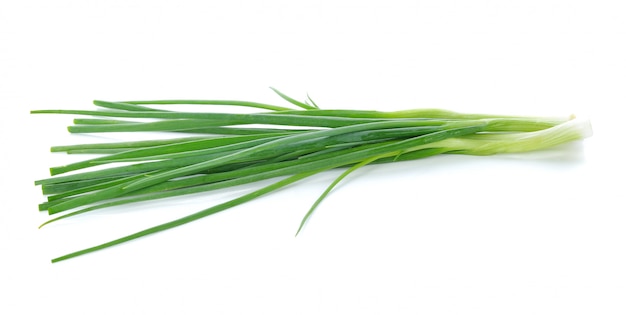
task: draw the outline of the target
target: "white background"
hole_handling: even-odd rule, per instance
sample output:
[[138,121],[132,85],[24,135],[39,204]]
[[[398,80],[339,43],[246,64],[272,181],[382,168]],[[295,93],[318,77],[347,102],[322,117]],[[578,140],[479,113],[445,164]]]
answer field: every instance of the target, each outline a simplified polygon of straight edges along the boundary
[[[626,217],[623,125],[626,101],[626,4],[622,1],[191,1],[60,1],[0,1],[1,208],[0,213],[0,314],[584,314],[626,314]],[[577,115],[591,118],[595,135],[583,142],[543,153],[486,157],[447,156],[362,169],[337,188],[320,207],[300,236],[292,237],[302,216],[337,172],[323,174],[253,202],[176,229],[62,263],[52,265],[49,259],[208,207],[259,186],[100,211],[37,230],[47,216],[35,210],[43,198],[33,181],[47,176],[47,167],[71,162],[71,157],[47,152],[50,145],[93,142],[96,136],[70,136],[65,129],[72,117],[30,116],[28,110],[50,108],[91,108],[91,100],[194,98],[239,99],[284,104],[266,87],[274,86],[302,100],[308,91],[321,107],[387,110],[436,107],[468,112],[541,115]]]

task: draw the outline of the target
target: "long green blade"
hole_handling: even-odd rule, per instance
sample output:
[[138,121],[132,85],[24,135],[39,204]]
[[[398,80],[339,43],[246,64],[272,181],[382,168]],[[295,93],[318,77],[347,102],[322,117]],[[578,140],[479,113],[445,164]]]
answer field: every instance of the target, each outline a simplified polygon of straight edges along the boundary
[[319,172],[311,172],[309,173],[303,173],[289,177],[278,182],[229,201],[172,221],[152,227],[124,237],[92,247],[78,251],[52,259],[53,263],[65,260],[103,249],[120,244],[148,235],[156,233],[176,227],[205,217],[247,202],[300,180],[318,173]]

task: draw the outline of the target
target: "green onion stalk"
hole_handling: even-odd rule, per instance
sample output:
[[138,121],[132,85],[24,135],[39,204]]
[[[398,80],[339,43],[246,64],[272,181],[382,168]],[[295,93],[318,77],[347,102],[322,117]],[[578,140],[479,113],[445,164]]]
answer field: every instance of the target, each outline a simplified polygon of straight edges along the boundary
[[[468,114],[436,109],[418,109],[388,112],[361,110],[322,110],[309,96],[302,102],[273,89],[290,107],[255,102],[227,100],[166,100],[113,102],[94,100],[97,110],[34,110],[32,114],[66,114],[79,116],[68,129],[70,133],[139,132],[169,132],[174,138],[134,141],[53,146],[50,151],[71,154],[97,154],[97,157],[50,168],[51,177],[34,181],[41,186],[46,199],[38,208],[54,216],[40,226],[86,213],[115,206],[224,189],[274,178],[273,183],[234,199],[177,219],[95,246],[54,258],[52,262],[65,260],[179,226],[250,201],[316,174],[333,169],[344,169],[306,212],[297,229],[298,234],[321,202],[338,183],[351,173],[369,164],[391,163],[424,158],[442,154],[486,155],[542,150],[591,136],[591,127],[588,121],[570,116],[561,118]],[[251,113],[193,112],[172,110],[177,105],[220,106],[248,107]]]

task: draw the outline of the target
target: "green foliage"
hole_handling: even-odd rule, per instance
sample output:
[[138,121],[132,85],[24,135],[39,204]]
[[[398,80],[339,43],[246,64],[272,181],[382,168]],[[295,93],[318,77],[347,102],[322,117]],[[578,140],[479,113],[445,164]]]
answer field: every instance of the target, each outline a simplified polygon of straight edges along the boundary
[[[34,114],[71,114],[106,118],[77,118],[68,129],[73,133],[122,132],[171,132],[180,136],[174,138],[126,142],[84,144],[52,147],[51,151],[72,154],[101,154],[98,157],[50,169],[52,177],[36,181],[47,197],[47,201],[39,205],[39,209],[56,216],[42,225],[108,207],[228,188],[274,178],[281,178],[274,183],[242,196],[182,218],[153,227],[119,239],[53,259],[54,263],[184,224],[249,201],[318,173],[337,168],[347,168],[324,192],[305,215],[296,234],[300,231],[320,203],[338,183],[351,173],[368,164],[388,163],[424,158],[440,154],[458,154],[481,155],[539,150],[590,136],[589,122],[570,118],[564,119],[465,114],[436,109],[419,109],[391,112],[348,110],[322,110],[308,95],[304,103],[273,89],[279,96],[300,109],[243,101],[215,100],[170,100],[113,102],[93,101],[101,110],[36,110]],[[263,110],[259,113],[226,113],[173,111],[168,107],[176,104],[223,106],[240,106]],[[167,106],[168,110],[150,107],[150,105]],[[104,166],[96,170],[89,170],[96,166]]]

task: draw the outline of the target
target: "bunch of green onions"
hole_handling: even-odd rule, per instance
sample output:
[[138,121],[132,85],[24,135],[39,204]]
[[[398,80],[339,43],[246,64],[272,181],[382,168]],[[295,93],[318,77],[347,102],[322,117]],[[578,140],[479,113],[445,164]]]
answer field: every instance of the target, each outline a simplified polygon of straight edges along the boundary
[[[592,133],[588,121],[573,118],[550,118],[465,114],[435,109],[420,109],[390,112],[320,109],[310,97],[303,103],[274,90],[278,95],[295,107],[293,108],[243,101],[209,100],[175,100],[115,102],[93,101],[99,110],[34,110],[35,114],[67,114],[100,117],[74,120],[74,125],[67,127],[71,133],[130,132],[173,132],[177,137],[167,139],[58,146],[52,147],[51,151],[72,154],[98,154],[98,157],[50,169],[52,177],[36,181],[48,199],[38,208],[56,216],[42,225],[99,209],[149,200],[206,192],[274,178],[278,178],[274,183],[231,200],[178,219],[152,227],[112,241],[55,258],[51,262],[58,262],[182,225],[249,201],[315,174],[337,168],[344,169],[343,173],[325,190],[304,216],[296,233],[300,231],[314,210],[339,181],[355,170],[368,164],[412,160],[443,154],[489,155],[499,153],[522,152],[544,149],[588,136]],[[255,109],[253,113],[192,112],[168,110],[175,104],[243,106]],[[97,170],[85,171],[93,166],[100,166]]]

